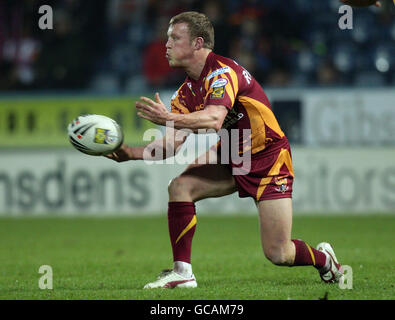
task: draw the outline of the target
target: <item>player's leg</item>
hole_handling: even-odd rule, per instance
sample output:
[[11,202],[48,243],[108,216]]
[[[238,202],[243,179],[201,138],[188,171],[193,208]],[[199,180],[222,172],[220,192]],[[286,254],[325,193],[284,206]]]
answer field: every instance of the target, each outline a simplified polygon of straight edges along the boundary
[[[196,161],[196,163],[191,165],[179,176],[170,182],[169,187],[168,225],[173,254],[173,271],[165,274],[159,280],[147,285],[146,288],[150,288],[165,287],[169,288],[180,287],[196,287],[196,281],[192,272],[191,259],[191,253],[192,241],[195,231],[197,222],[194,202],[211,197],[218,197],[230,194],[236,191],[236,187],[235,182],[229,170],[225,165],[217,164],[198,164],[204,161]],[[208,153],[201,157],[208,157]]]
[[292,200],[289,198],[282,198],[284,199],[265,200],[259,201],[257,205],[259,213],[259,217],[261,241],[262,246],[265,256],[273,263],[277,265],[291,265],[294,263],[295,253],[295,248],[294,244],[291,240],[292,220]]
[[[181,175],[172,180],[169,185],[168,224],[173,253],[174,269],[179,272],[183,272],[185,268],[188,270],[190,266],[185,264],[190,264],[192,238],[193,238],[197,222],[195,208],[195,202],[206,198],[215,197],[219,197],[233,193],[236,189],[233,178],[228,170],[224,165],[216,164],[192,164]],[[180,260],[185,263],[178,263]]]
[[183,173],[171,181],[168,188],[170,202],[196,202],[203,199],[215,197],[219,197],[230,194],[236,191],[236,188],[234,180],[230,172],[225,165],[217,164],[206,164],[202,165],[194,164],[188,167]]
[[263,250],[266,257],[272,262],[277,265],[284,265],[288,266],[297,265],[312,265],[319,269],[326,265],[326,255],[320,251],[313,248],[306,243],[300,240],[291,240],[292,222],[292,202],[291,198],[280,198],[282,199],[264,200],[259,202],[258,205],[260,226],[261,240]]
[[177,177],[171,180],[168,187],[169,199],[170,202],[196,202],[203,199],[214,197],[219,197],[230,194],[236,191],[236,186],[235,181],[228,166],[227,165],[217,164],[217,152],[215,148],[211,148],[211,149],[197,158],[193,164],[189,165],[183,173]]
[[265,255],[271,262],[277,265],[294,266],[299,266],[312,265],[319,271],[322,279],[327,282],[331,282],[338,281],[342,274],[341,267],[338,262],[331,246],[326,243],[320,243],[316,249],[305,242],[301,240],[291,239],[292,223],[292,202],[291,198],[283,198],[272,200],[263,200],[258,203],[259,216],[262,247]]

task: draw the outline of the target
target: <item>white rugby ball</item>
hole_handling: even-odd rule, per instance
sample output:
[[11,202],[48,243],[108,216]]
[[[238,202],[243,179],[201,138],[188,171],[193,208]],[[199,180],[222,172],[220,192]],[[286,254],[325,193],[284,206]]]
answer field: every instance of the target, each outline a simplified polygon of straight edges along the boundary
[[68,135],[70,143],[79,151],[89,155],[100,156],[112,153],[118,149],[123,142],[123,132],[117,122],[110,118],[102,115],[90,114],[82,115],[73,120],[68,126]]

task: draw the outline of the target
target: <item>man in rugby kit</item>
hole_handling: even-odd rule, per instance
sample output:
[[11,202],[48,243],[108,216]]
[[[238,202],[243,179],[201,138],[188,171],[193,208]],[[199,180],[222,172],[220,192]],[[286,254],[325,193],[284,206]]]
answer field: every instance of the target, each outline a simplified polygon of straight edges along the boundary
[[[240,197],[250,197],[254,199],[258,209],[262,247],[265,255],[274,265],[285,266],[297,266],[312,265],[318,270],[321,277],[325,282],[337,282],[342,277],[343,272],[330,245],[324,242],[319,244],[316,249],[301,240],[291,239],[292,217],[292,188],[294,176],[290,146],[273,113],[269,102],[262,88],[248,71],[234,61],[214,53],[214,30],[208,18],[203,14],[195,12],[184,12],[172,18],[169,24],[166,56],[171,67],[183,69],[188,75],[171,100],[171,113],[167,109],[156,92],[155,101],[143,96],[136,104],[139,116],[159,125],[174,125],[174,131],[168,131],[163,139],[155,141],[145,147],[131,147],[124,145],[115,153],[107,157],[119,162],[123,161],[144,159],[151,160],[157,159],[158,154],[168,154],[171,148],[174,154],[185,140],[182,129],[188,129],[199,134],[201,129],[208,129],[247,132],[247,136],[240,134],[238,139],[222,140],[169,184],[168,225],[174,261],[173,269],[164,271],[156,281],[147,284],[144,288],[155,288],[196,287],[197,283],[191,266],[191,249],[197,221],[195,209],[195,202],[205,198],[226,196],[237,191]],[[228,162],[223,161],[223,154],[245,156],[248,161],[242,165],[231,156]],[[201,161],[210,157],[214,153],[217,157],[216,163]],[[159,153],[146,150],[157,150],[158,146],[164,150]]]

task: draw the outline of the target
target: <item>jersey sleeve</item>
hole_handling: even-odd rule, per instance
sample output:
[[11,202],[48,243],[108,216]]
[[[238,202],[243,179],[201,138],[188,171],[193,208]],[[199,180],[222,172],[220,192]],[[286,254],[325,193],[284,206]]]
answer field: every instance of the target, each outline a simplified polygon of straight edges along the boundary
[[224,65],[220,68],[210,73],[206,78],[205,82],[206,94],[204,104],[205,106],[210,105],[222,105],[231,110],[235,102],[236,97],[239,90],[239,84],[238,77],[236,71],[229,66]]

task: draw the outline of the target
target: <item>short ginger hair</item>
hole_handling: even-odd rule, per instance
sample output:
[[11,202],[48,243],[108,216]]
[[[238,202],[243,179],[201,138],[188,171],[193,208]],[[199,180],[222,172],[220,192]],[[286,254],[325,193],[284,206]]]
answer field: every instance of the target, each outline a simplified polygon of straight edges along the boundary
[[192,40],[198,37],[202,37],[204,39],[204,43],[203,47],[213,50],[214,46],[214,29],[209,19],[205,14],[193,11],[187,11],[189,12],[184,12],[177,15],[171,18],[169,25],[172,25],[180,23],[186,23],[188,27],[190,38]]

